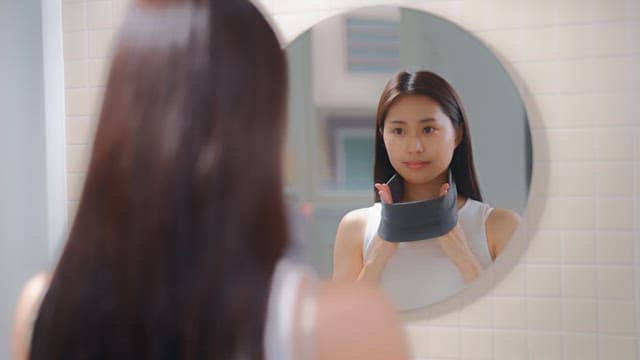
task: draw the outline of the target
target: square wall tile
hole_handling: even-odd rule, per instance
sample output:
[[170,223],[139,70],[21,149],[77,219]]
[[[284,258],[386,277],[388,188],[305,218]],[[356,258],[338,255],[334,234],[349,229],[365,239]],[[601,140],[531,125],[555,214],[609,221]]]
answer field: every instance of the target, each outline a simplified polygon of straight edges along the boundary
[[594,93],[564,93],[560,94],[551,94],[539,95],[534,97],[542,109],[544,118],[544,122],[547,128],[591,128],[594,124],[594,108],[598,106],[596,103],[597,97]]
[[86,61],[78,60],[80,61],[66,61],[64,65],[64,76],[65,88],[84,87],[88,86],[88,67]]
[[91,128],[90,121],[88,117],[69,117],[66,121],[66,137],[67,145],[72,145],[87,144],[92,141],[91,136]]
[[598,340],[596,334],[564,334],[564,343],[565,359],[594,360],[598,360]]
[[594,20],[595,4],[595,0],[565,0],[556,2],[556,24],[581,24],[590,23]]
[[633,196],[633,167],[631,163],[619,162],[621,163],[599,163],[596,167],[596,180],[597,192],[599,196],[614,195]]
[[561,322],[562,320],[562,304],[560,300],[537,300],[529,297],[527,302],[528,324],[528,328],[536,330],[560,330],[562,326]]
[[110,28],[113,26],[112,21],[112,1],[97,1],[87,2],[87,25],[89,29],[101,29]]
[[82,88],[77,89],[66,89],[65,101],[66,111],[67,116],[86,116],[90,114],[90,107],[89,90]]
[[568,59],[592,57],[594,53],[594,44],[593,40],[594,36],[594,26],[591,24],[581,24],[577,25],[573,25],[560,27],[557,29],[558,57],[561,59]]
[[563,260],[565,264],[581,264],[585,265],[590,264],[594,264],[596,260],[596,250],[595,231],[565,231],[563,234]]
[[463,330],[461,336],[461,354],[463,359],[492,359],[493,355],[493,336],[491,331],[479,331]]
[[75,3],[62,3],[62,10],[63,32],[71,32],[80,30],[84,30],[86,27],[86,4],[83,2],[79,2]]
[[528,359],[527,348],[527,338],[526,333],[520,332],[504,332],[498,331],[494,333],[494,360],[521,360]]
[[76,32],[63,33],[63,56],[65,60],[77,60],[86,58],[88,53],[88,35],[86,31],[76,31]]
[[617,20],[623,20],[629,18],[629,16],[627,13],[627,0],[612,0],[604,2],[598,0],[594,4],[594,21],[601,22]]
[[597,271],[592,267],[564,267],[562,270],[562,287],[563,297],[587,297],[592,298],[596,296]]
[[599,302],[599,332],[607,334],[620,334],[631,335],[636,333],[635,314],[635,308],[634,303],[606,302]]
[[563,350],[564,352],[563,337],[555,334],[529,333],[528,336],[528,351],[530,359],[559,360],[563,360]]
[[632,53],[631,42],[631,28],[627,22],[609,22],[605,23],[598,23],[593,25],[594,30],[592,39],[595,56],[614,56],[627,55]]
[[[631,128],[623,127],[619,128],[601,128],[595,137],[596,159],[603,161],[633,161],[633,133]],[[629,163],[627,167],[632,166]]]
[[599,228],[606,230],[632,230],[634,225],[633,214],[634,214],[633,203],[633,198],[621,197],[614,198],[601,198],[596,201],[597,211],[597,219]]
[[575,163],[563,162],[561,163],[552,163],[549,167],[549,186],[548,191],[549,195],[566,196],[589,196],[594,194],[595,188],[595,176],[597,172],[596,167],[593,163]]
[[606,336],[602,336],[599,341],[600,359],[630,360],[637,360],[637,339],[625,337]]
[[594,130],[572,129],[570,130],[551,130],[546,133],[549,147],[549,156],[551,161],[591,161],[594,159],[595,149]]
[[605,92],[617,90],[621,90],[640,89],[640,85],[638,77],[640,73],[638,69],[638,56],[623,56],[617,57],[594,58],[594,69],[598,70],[593,72],[595,89],[601,92]]
[[553,229],[557,230],[564,229],[590,229],[594,227],[595,217],[595,211],[594,207],[595,201],[591,198],[548,198],[541,216],[539,226],[544,229]]
[[421,326],[405,326],[405,334],[407,338],[407,342],[410,346],[410,350],[413,357],[427,357],[429,354],[429,332],[427,327]]
[[455,358],[460,356],[460,330],[454,330],[442,328],[431,328],[429,333],[430,339],[430,356],[434,357],[451,358]]
[[[598,311],[597,302],[588,300],[587,301],[581,300],[568,300],[563,302],[563,330],[570,332],[596,332],[598,325]],[[575,357],[568,357],[572,359]]]
[[598,299],[633,301],[635,296],[634,281],[634,272],[632,267],[598,267]]
[[66,156],[67,170],[68,173],[86,173],[87,171],[90,154],[90,150],[89,146],[85,145],[73,145],[71,146],[67,146]]
[[90,60],[88,63],[88,70],[89,84],[92,86],[105,86],[107,82],[107,76],[111,61],[105,58],[104,60]]
[[557,92],[559,88],[558,85],[558,67],[556,63],[551,61],[547,61],[543,62],[525,62],[513,64],[517,72],[517,73],[521,75],[527,87],[527,91],[534,95]]
[[540,230],[535,232],[532,236],[525,253],[527,263],[532,264],[559,264],[562,259],[562,232],[560,231]]
[[631,19],[636,20],[640,19],[640,2],[639,2],[635,0],[628,0],[627,4],[628,8],[627,14],[629,15]]
[[526,285],[528,298],[543,297],[555,297],[560,296],[561,280],[561,274],[560,267],[556,266],[528,266],[526,272]]
[[522,44],[522,48],[520,52],[521,59],[525,61],[554,60],[558,57],[557,27],[535,27],[520,30]]
[[594,70],[594,61],[590,59],[578,58],[578,59],[563,61],[558,61],[557,66],[558,72],[556,73],[558,77],[557,86],[559,92],[584,92],[594,90],[594,78],[593,74]]
[[637,120],[640,116],[640,92],[632,90],[627,91],[617,91],[609,93],[599,93],[594,96],[595,103],[592,107],[593,111],[593,116],[595,125],[603,127],[609,127],[613,125],[630,126],[637,124]]
[[111,56],[113,36],[114,32],[110,29],[106,29],[104,30],[93,30],[88,32],[88,53],[90,58],[105,58]]
[[610,230],[612,231],[599,231],[597,237],[597,260],[598,264],[607,265],[633,265],[633,251],[634,247],[633,238],[633,233],[629,231]]
[[518,298],[496,298],[494,301],[494,326],[498,329],[525,329],[527,318],[526,303],[524,299]]

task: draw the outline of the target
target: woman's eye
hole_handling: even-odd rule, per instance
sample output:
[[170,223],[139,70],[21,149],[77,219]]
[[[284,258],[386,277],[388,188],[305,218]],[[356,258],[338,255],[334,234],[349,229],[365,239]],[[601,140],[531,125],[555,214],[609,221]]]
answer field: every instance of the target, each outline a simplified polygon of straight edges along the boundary
[[435,128],[431,127],[425,127],[423,130],[424,133],[431,133],[435,131]]
[[402,135],[404,133],[404,129],[400,128],[394,128],[391,130],[392,134],[397,135]]

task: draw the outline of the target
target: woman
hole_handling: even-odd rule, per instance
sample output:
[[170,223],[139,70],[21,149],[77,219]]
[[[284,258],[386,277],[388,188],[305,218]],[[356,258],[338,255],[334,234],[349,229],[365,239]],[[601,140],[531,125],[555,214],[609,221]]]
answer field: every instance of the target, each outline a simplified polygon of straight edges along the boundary
[[17,309],[13,354],[19,359],[266,359],[407,358],[400,328],[390,305],[377,291],[365,287],[349,288],[317,283],[309,273],[281,257],[289,242],[281,179],[287,78],[284,54],[271,27],[251,3],[243,0],[179,1],[137,1],[123,24],[116,46],[83,193],[65,249],[50,279],[45,276],[36,277],[25,289]]
[[[381,96],[376,116],[375,161],[374,178],[376,191],[375,200],[387,203],[427,200],[447,193],[449,186],[447,178],[450,171],[458,190],[456,205],[458,212],[458,224],[447,234],[438,238],[408,243],[391,243],[379,237],[376,230],[380,221],[381,206],[378,202],[373,207],[354,210],[344,216],[338,227],[334,251],[334,279],[340,280],[372,282],[380,285],[393,299],[398,309],[405,310],[440,301],[456,292],[473,279],[500,254],[521,220],[518,214],[508,209],[494,209],[482,202],[474,167],[470,135],[464,110],[457,94],[447,81],[432,72],[419,71],[414,73],[399,72],[387,84]],[[396,173],[402,178],[404,191],[401,199],[392,199],[390,187],[385,183]]]

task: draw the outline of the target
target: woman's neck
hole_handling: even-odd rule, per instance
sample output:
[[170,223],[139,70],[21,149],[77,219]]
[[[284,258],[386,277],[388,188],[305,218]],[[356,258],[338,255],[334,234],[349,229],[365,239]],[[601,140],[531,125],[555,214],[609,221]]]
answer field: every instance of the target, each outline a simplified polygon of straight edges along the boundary
[[419,201],[425,200],[440,196],[440,192],[443,184],[448,181],[447,171],[430,182],[426,184],[411,184],[404,180],[404,184],[402,202]]

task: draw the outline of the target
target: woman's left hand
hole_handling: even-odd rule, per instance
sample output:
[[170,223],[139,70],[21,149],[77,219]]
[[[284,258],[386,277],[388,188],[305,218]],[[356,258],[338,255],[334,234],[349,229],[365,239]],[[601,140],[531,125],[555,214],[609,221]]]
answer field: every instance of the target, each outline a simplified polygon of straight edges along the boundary
[[[470,248],[463,230],[458,222],[451,231],[444,235],[438,237],[439,244],[444,252],[456,266],[459,270],[465,282],[468,283],[475,279],[480,273],[482,268]],[[449,186],[446,182],[442,187],[440,193],[441,196],[447,193]]]

